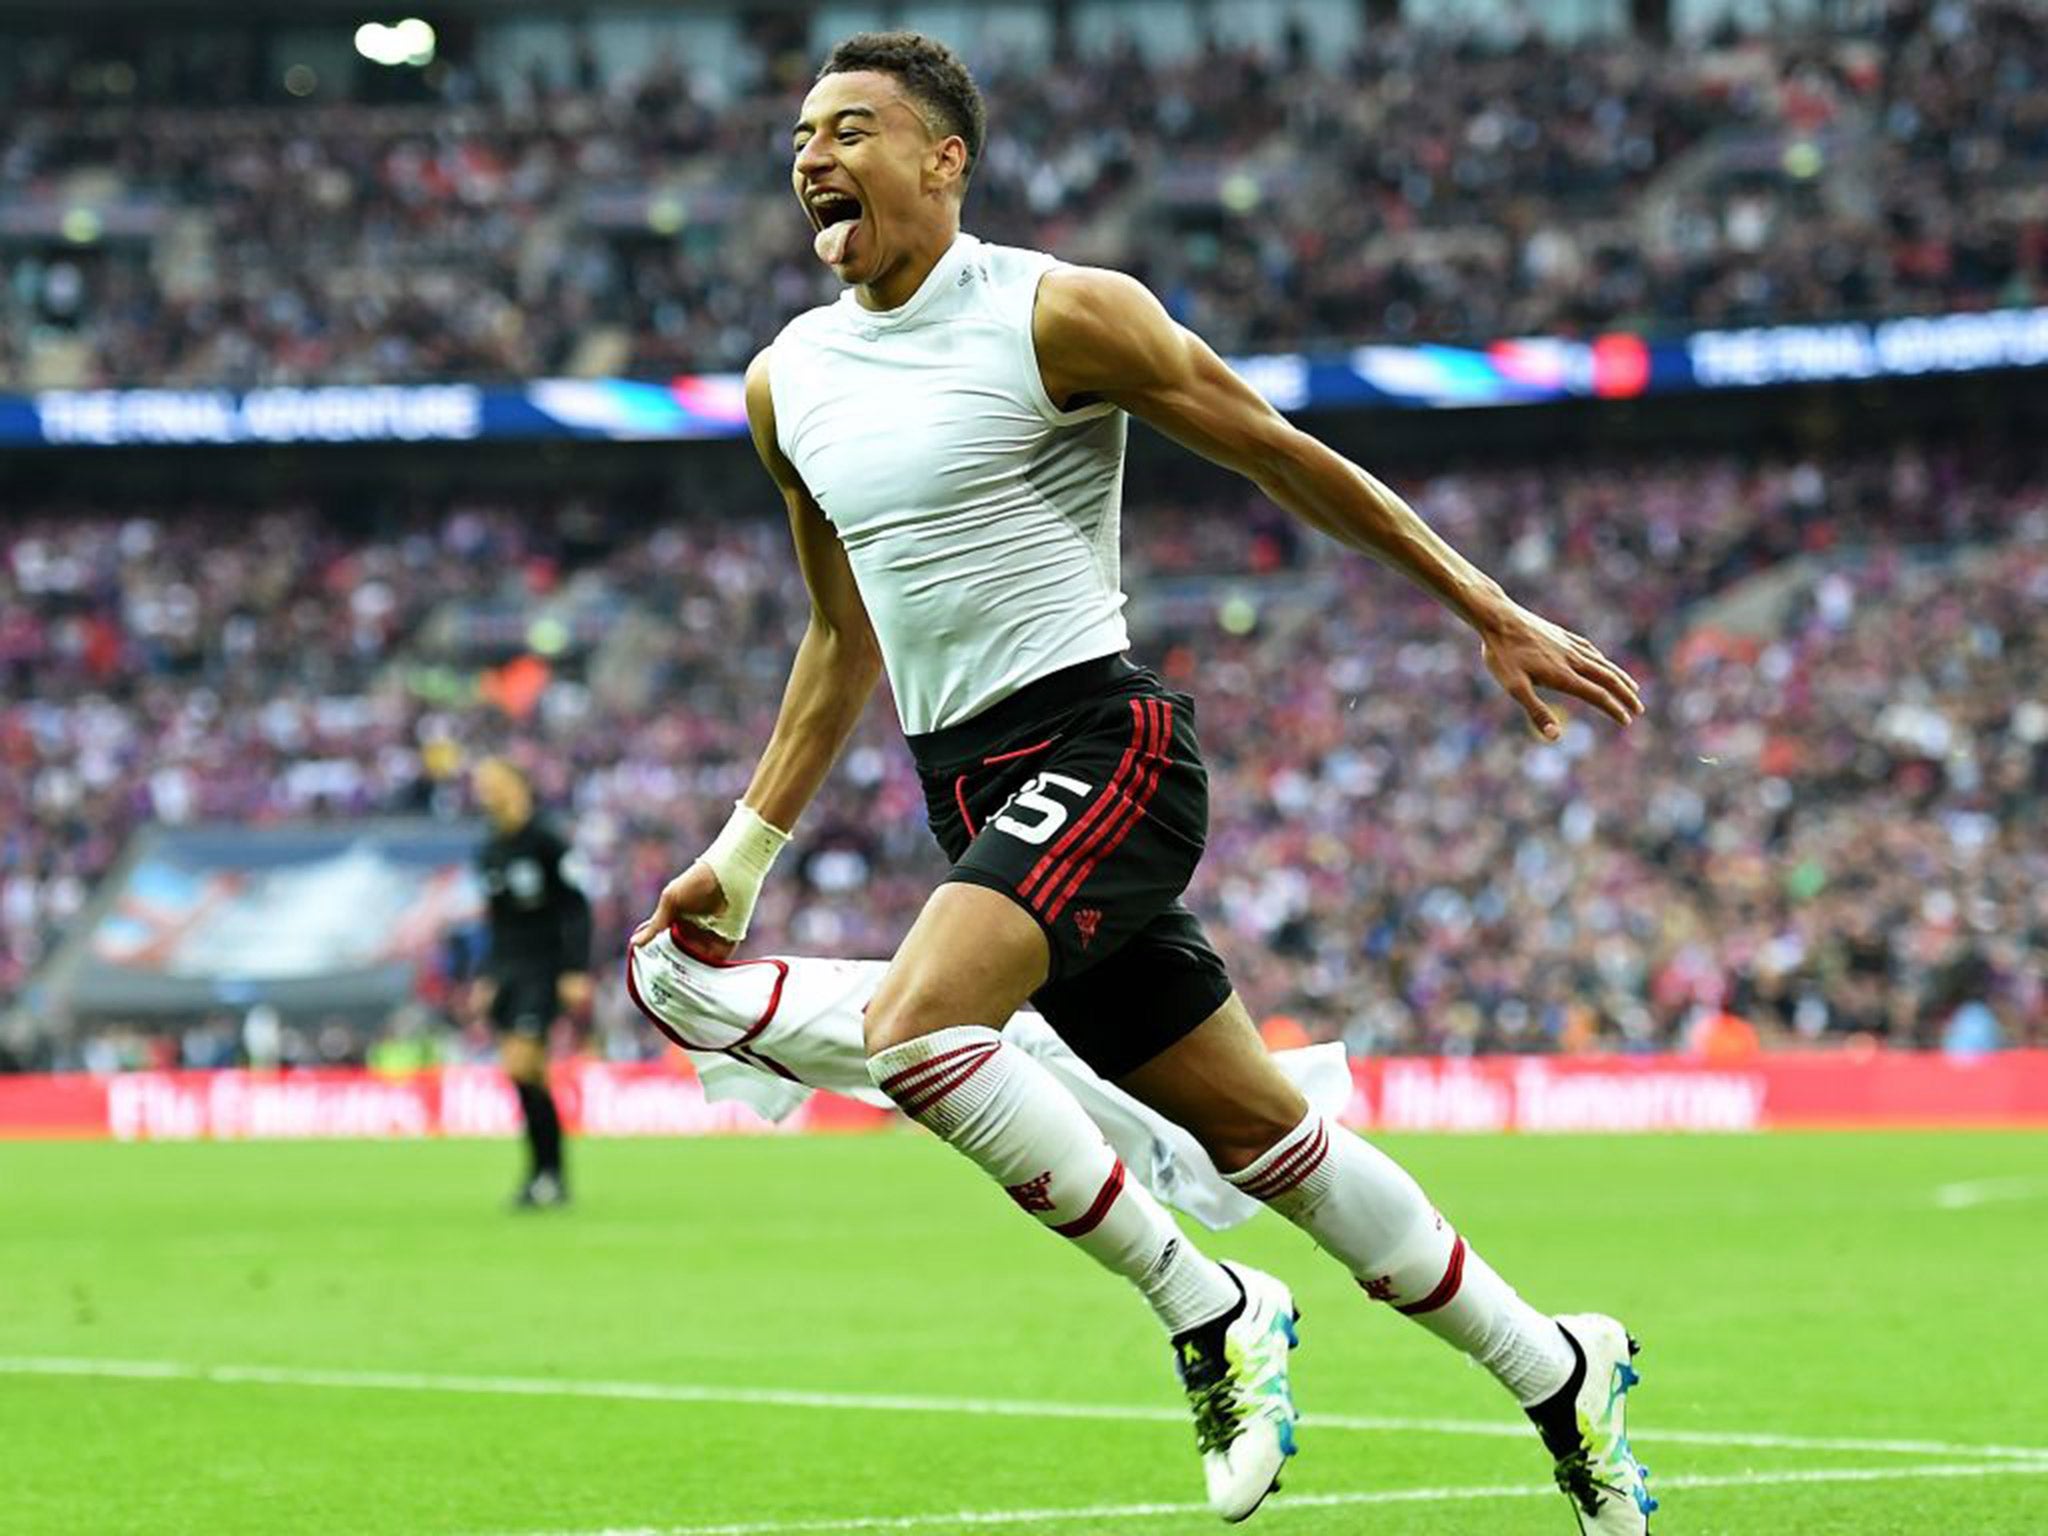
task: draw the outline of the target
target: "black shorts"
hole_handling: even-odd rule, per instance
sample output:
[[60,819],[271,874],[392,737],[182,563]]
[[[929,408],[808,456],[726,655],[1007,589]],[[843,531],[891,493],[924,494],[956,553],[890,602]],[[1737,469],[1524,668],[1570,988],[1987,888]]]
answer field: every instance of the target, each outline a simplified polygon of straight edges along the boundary
[[1193,914],[1178,899],[1194,874],[1207,837],[1207,778],[1195,733],[1193,702],[1118,656],[1074,666],[1037,681],[965,723],[909,740],[920,770],[931,828],[954,867],[947,879],[987,887],[1007,895],[1038,920],[1052,952],[1048,979],[1031,1001],[1073,1049],[1104,1077],[1121,1077],[1190,1032],[1220,1007],[1232,991],[1224,967]]
[[515,1035],[544,1039],[560,1010],[558,991],[559,972],[519,967],[499,975],[490,1010],[491,1023],[501,1035]]

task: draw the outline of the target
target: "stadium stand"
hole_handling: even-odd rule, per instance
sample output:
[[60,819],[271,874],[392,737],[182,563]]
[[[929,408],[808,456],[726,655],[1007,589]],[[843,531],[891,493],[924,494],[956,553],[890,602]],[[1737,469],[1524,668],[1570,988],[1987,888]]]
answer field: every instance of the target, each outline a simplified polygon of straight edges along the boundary
[[[1567,41],[1388,26],[1334,57],[1296,31],[1276,49],[1218,43],[1188,58],[1156,58],[1126,43],[1058,62],[994,52],[981,62],[996,126],[968,215],[981,234],[1132,270],[1223,350],[1751,324],[2048,303],[2048,42],[2037,0],[1866,8],[1866,25],[1666,44],[1603,34]],[[792,313],[826,296],[787,195],[781,149],[805,54],[758,49],[730,74],[669,51],[609,73],[589,54],[553,71],[453,69],[436,76],[438,99],[220,104],[221,71],[127,72],[124,92],[52,47],[0,75],[0,199],[10,206],[11,279],[0,291],[0,388],[340,383],[734,370]]]
[[[2048,668],[2048,482],[2024,444],[1921,445],[1759,464],[1723,455],[1443,473],[1403,487],[1434,523],[1495,561],[1509,585],[1580,625],[1648,682],[1652,714],[1624,739],[1581,723],[1559,753],[1533,749],[1452,625],[1423,599],[1290,527],[1264,504],[1137,504],[1126,532],[1139,652],[1198,695],[1213,775],[1213,851],[1193,894],[1256,1007],[1376,1052],[1669,1048],[1731,1014],[1773,1038],[1938,1044],[1955,1028],[2011,1044],[2048,1040],[2048,837],[2032,810],[2048,787],[2048,712],[2035,685]],[[600,954],[616,953],[679,856],[716,828],[765,737],[803,601],[780,523],[706,504],[655,518],[630,498],[538,494],[360,506],[48,506],[0,524],[0,1001],[19,991],[137,826],[463,813],[463,770],[482,752],[511,749],[565,814],[588,866]],[[886,955],[939,870],[907,755],[878,703],[756,916],[755,948]],[[241,1049],[236,1019],[193,1020],[182,1037],[103,1020],[76,1033],[31,1027],[20,1012],[6,1035],[15,1065],[209,1064]],[[360,1059],[370,1040],[317,1019],[287,1021],[286,1059]],[[432,1035],[447,979],[430,969],[391,1032]],[[606,1049],[632,1055],[654,1044],[610,999]]]

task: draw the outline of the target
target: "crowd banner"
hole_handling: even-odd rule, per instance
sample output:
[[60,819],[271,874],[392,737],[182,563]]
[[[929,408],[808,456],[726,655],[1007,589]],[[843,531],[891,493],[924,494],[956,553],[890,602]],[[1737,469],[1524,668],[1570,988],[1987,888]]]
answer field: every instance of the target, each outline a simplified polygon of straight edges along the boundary
[[424,818],[373,818],[350,822],[265,826],[151,826],[141,831],[30,989],[30,1006],[79,1017],[181,1015],[267,1003],[294,1015],[386,1013],[416,993],[420,975],[441,963],[449,930],[478,921],[483,897],[471,862],[483,831],[480,823],[446,823]]
[[[507,1078],[492,1067],[467,1065],[388,1075],[359,1069],[147,1071],[114,1074],[0,1075],[0,1138],[163,1140],[400,1139],[438,1136],[511,1138],[520,1130],[520,1107]],[[671,1137],[873,1128],[888,1121],[887,1111],[821,1093],[780,1124],[765,1121],[738,1102],[707,1102],[699,1080],[680,1057],[651,1063],[565,1062],[554,1068],[554,1086],[566,1125],[578,1135]]]
[[1777,1129],[2048,1126],[2048,1051],[2032,1050],[1959,1057],[1917,1052],[1803,1052],[1759,1055],[1740,1063],[1716,1064],[1683,1057],[1570,1057],[1390,1058],[1353,1060],[1355,1093],[1346,1119],[1358,1129],[1394,1131],[1564,1133],[1744,1132]]
[[[1507,406],[2048,367],[2048,306],[1694,332],[1663,337],[1616,331],[1587,337],[1522,337],[1464,345],[1379,343],[1337,353],[1284,353],[1231,358],[1231,367],[1282,410],[1441,409]],[[742,437],[746,431],[743,375],[713,372],[654,380],[621,378],[541,379],[512,384],[467,383],[276,386],[250,391],[174,388],[48,390],[34,395],[0,395],[0,445],[77,447],[577,439],[664,441]]]
[[[1348,1123],[1366,1132],[1733,1133],[1784,1129],[2048,1126],[2048,1049],[1961,1058],[1906,1052],[1769,1054],[1731,1065],[1677,1057],[1577,1057],[1393,1058],[1356,1061]],[[502,1075],[487,1066],[460,1066],[398,1075],[343,1069],[0,1076],[0,1138],[81,1138],[131,1141],[513,1136],[520,1122],[516,1098]],[[569,1128],[582,1135],[651,1137],[870,1130],[893,1123],[890,1112],[828,1094],[816,1094],[790,1119],[773,1125],[736,1102],[709,1102],[686,1062],[673,1058],[647,1063],[565,1062],[555,1068],[555,1085]]]

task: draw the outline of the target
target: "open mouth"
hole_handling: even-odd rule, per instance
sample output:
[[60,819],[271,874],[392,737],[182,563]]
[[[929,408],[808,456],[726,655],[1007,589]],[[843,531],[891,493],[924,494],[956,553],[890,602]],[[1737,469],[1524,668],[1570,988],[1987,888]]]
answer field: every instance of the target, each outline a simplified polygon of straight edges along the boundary
[[839,266],[846,258],[849,244],[863,217],[863,206],[851,195],[834,191],[823,191],[807,200],[807,209],[817,229],[814,245],[816,255],[828,265]]
[[859,220],[863,211],[860,202],[850,195],[834,192],[817,194],[809,203],[809,209],[816,228],[822,231],[840,223]]

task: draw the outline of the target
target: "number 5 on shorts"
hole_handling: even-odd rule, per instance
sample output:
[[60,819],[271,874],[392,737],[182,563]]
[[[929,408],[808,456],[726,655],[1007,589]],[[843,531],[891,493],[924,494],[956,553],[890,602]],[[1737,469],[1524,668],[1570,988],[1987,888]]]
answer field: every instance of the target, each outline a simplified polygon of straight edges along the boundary
[[[1070,808],[1046,794],[1047,789],[1058,789],[1083,802],[1092,792],[1092,785],[1066,775],[1047,772],[1036,775],[1023,784],[989,825],[1032,845],[1043,844],[1063,826],[1071,813]],[[1035,820],[1020,820],[1013,813],[1019,811],[1030,812]]]

